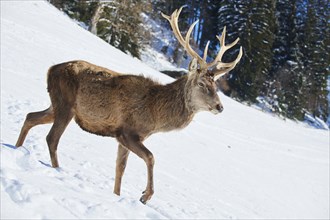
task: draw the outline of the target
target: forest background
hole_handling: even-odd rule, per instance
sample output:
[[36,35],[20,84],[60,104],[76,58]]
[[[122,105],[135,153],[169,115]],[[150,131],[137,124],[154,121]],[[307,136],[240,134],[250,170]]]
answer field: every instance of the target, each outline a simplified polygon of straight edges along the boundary
[[[154,45],[153,34],[146,22],[145,17],[158,23],[162,29],[171,30],[168,22],[160,16],[160,12],[170,14],[176,9],[184,5],[185,7],[180,16],[179,26],[183,33],[187,31],[189,26],[195,21],[199,20],[192,37],[191,42],[196,51],[202,52],[208,41],[210,41],[208,59],[213,59],[219,49],[219,42],[215,36],[220,35],[224,27],[227,27],[226,41],[231,42],[240,37],[239,44],[224,55],[224,61],[233,60],[237,55],[240,46],[244,47],[244,55],[237,67],[224,77],[220,86],[225,94],[242,102],[259,105],[265,110],[288,118],[302,121],[308,118],[318,118],[330,125],[328,92],[327,83],[330,77],[329,57],[330,41],[330,2],[326,0],[260,0],[256,1],[248,0],[162,0],[100,0],[82,1],[48,0],[56,7],[77,21],[84,27],[110,44],[135,57],[140,58],[141,52],[146,46]],[[166,44],[155,47],[159,52],[165,54],[173,65],[186,68],[188,57],[178,43],[173,39]]]

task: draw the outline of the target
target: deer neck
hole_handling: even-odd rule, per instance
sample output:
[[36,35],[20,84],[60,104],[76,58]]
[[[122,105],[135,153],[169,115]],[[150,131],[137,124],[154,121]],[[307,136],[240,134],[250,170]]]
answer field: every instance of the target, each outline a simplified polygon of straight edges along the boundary
[[186,88],[188,79],[187,77],[182,77],[174,82],[166,85],[161,88],[156,96],[154,105],[157,110],[157,115],[160,116],[160,120],[158,120],[157,126],[158,130],[163,131],[167,131],[184,128],[190,123],[194,115],[194,113],[187,102],[189,94],[189,89]]

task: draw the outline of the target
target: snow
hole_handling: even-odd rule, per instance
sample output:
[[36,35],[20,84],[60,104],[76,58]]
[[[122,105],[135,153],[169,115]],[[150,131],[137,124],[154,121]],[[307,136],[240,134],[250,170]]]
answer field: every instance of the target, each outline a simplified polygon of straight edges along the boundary
[[61,168],[51,168],[48,150],[45,138],[51,125],[38,126],[31,130],[22,148],[15,149],[14,145],[27,112],[43,110],[49,106],[49,100],[46,88],[46,72],[51,65],[70,60],[82,59],[117,71],[138,74],[142,73],[162,83],[172,82],[170,78],[115,49],[83,29],[46,2],[36,1],[1,1],[1,176],[1,219],[139,219],[190,219],[194,218],[217,219],[329,219],[329,131],[311,128],[301,123],[281,119],[244,105],[220,94],[225,110],[222,114],[215,116],[210,113],[199,113],[185,130],[153,135],[144,143],[155,155],[155,195],[145,206],[138,201],[146,183],[146,168],[144,162],[131,153],[122,184],[122,196],[113,195],[114,178],[117,144],[114,139],[101,137],[84,132],[72,121],[60,140],[58,155]]
[[[145,24],[145,29],[150,31],[150,40],[149,44],[145,48],[141,50],[141,60],[149,66],[159,71],[165,71],[163,70],[174,71],[186,71],[182,69],[188,67],[190,60],[188,56],[181,57],[180,61],[177,60],[179,66],[183,68],[179,68],[173,64],[172,65],[174,54],[174,48],[177,43],[177,41],[173,34],[173,33],[170,29],[159,26],[160,21],[154,20],[147,15],[143,13],[142,15],[144,26]],[[163,17],[163,22],[165,23],[167,22]],[[166,51],[160,52],[166,48]]]
[[176,67],[168,61],[164,55],[154,50],[152,47],[148,46],[142,50],[141,53],[141,60],[146,63],[147,63],[147,65],[159,71],[166,70],[172,70],[178,71],[182,70]]

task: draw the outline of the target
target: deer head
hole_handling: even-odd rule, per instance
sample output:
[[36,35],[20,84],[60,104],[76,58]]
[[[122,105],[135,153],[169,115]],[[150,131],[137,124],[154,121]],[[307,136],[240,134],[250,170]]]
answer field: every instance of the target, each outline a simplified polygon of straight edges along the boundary
[[204,110],[209,111],[215,114],[222,111],[223,107],[217,94],[215,81],[228,72],[233,69],[240,60],[243,54],[241,46],[239,52],[239,53],[236,59],[229,63],[222,62],[222,57],[226,51],[236,45],[239,40],[239,37],[229,45],[225,45],[226,26],[224,28],[221,36],[216,36],[220,43],[220,49],[217,55],[213,61],[208,63],[207,60],[206,62],[209,43],[209,40],[204,50],[203,58],[195,51],[191,48],[189,41],[193,30],[198,21],[195,21],[190,27],[185,37],[182,36],[178,26],[178,19],[183,7],[174,11],[171,16],[161,13],[163,17],[169,21],[174,34],[176,38],[186,51],[192,58],[191,63],[190,61],[187,85],[188,88],[186,100],[187,100],[187,105],[191,107],[195,112]]

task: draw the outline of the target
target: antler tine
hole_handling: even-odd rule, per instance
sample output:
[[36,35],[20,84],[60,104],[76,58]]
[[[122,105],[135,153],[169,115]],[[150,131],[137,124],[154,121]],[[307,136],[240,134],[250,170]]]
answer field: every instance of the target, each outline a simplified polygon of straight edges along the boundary
[[198,20],[196,20],[190,27],[187,32],[185,39],[185,43],[184,47],[185,47],[188,53],[189,54],[194,58],[196,58],[199,62],[200,65],[206,64],[203,59],[199,56],[199,54],[192,49],[189,43],[190,37],[193,30],[195,26],[198,22]]
[[205,47],[203,55],[203,60],[206,62],[208,50],[209,45],[210,41],[208,41]]
[[234,68],[241,58],[243,53],[242,48],[241,46],[240,49],[240,50],[238,55],[236,59],[233,61],[229,63],[224,63],[221,61],[223,56],[226,51],[234,46],[238,43],[239,39],[238,37],[234,42],[233,42],[228,45],[225,45],[225,39],[226,31],[226,27],[224,27],[223,31],[221,36],[216,36],[220,43],[220,50],[217,55],[213,62],[207,64],[208,69],[209,68],[216,65],[215,76],[215,80],[219,78],[224,74],[228,72]]
[[[215,81],[221,77],[225,74],[232,70],[240,60],[243,54],[242,46],[241,45],[239,53],[236,59],[233,61],[229,63],[224,63],[220,62],[216,67],[217,70],[215,75],[214,77],[214,81]],[[225,69],[222,69],[223,68]]]
[[220,39],[217,35],[218,40],[219,38],[220,44],[222,46],[226,45],[225,44],[225,40],[226,30],[226,26],[224,26],[222,34],[220,37]]
[[179,42],[185,49],[190,56],[197,59],[199,64],[204,67],[206,64],[203,59],[199,56],[197,52],[194,51],[191,47],[189,43],[191,34],[194,28],[198,21],[198,20],[193,23],[190,27],[187,33],[185,38],[182,36],[178,26],[178,19],[181,12],[184,6],[183,5],[180,9],[176,9],[171,15],[171,16],[166,15],[162,13],[161,14],[164,18],[168,20],[170,24],[172,29],[175,36]]
[[221,62],[222,57],[224,53],[227,49],[225,49],[226,45],[225,47],[225,39],[226,29],[226,25],[223,29],[223,31],[221,35],[222,36],[216,36],[220,43],[220,50],[217,55],[213,62],[212,62],[206,65],[209,67],[211,67],[217,64],[217,62]]
[[176,9],[171,15],[171,16],[166,15],[163,13],[160,14],[164,17],[164,18],[168,20],[174,33],[174,34],[178,40],[181,45],[184,45],[184,40],[181,34],[180,33],[178,26],[175,26],[175,20],[177,20],[176,17],[178,17],[180,15],[181,11],[184,6],[183,5],[180,9]]
[[237,54],[237,58],[233,61],[229,63],[227,63],[219,62],[216,66],[216,68],[221,69],[219,68],[230,67],[233,65],[235,66],[239,61],[241,58],[243,53],[242,48],[241,46],[240,49],[238,56]]

